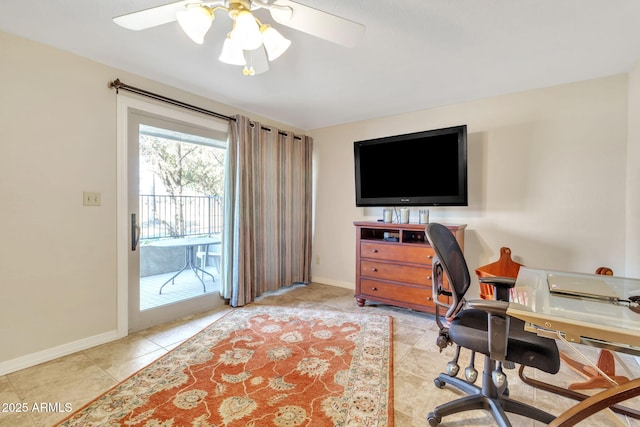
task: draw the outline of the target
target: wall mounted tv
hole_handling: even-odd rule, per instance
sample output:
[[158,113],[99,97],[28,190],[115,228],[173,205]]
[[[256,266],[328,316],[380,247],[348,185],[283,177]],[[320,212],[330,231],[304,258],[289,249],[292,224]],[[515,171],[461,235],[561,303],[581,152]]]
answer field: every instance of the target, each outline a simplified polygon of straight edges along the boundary
[[459,126],[354,142],[356,206],[468,206],[467,183],[467,132],[466,125]]

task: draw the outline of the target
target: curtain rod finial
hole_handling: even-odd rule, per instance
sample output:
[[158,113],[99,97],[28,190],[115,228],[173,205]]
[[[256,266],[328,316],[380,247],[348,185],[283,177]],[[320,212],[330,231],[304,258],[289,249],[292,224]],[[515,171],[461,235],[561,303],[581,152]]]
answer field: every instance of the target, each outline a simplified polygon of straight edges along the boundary
[[109,88],[115,88],[117,94],[119,91],[119,89],[121,85],[119,78],[116,78],[115,80],[109,83]]

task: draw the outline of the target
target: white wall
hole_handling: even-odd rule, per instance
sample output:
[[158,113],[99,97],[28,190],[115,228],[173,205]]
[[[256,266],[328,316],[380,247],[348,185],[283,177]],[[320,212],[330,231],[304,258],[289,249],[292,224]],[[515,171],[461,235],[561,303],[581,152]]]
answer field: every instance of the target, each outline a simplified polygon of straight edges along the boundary
[[627,237],[626,254],[627,275],[631,277],[640,277],[640,162],[640,120],[637,120],[640,116],[640,64],[639,62],[629,75],[628,145],[627,158],[627,226],[626,233]]
[[[98,63],[11,35],[0,32],[0,197],[0,374],[114,338],[117,324],[116,309],[116,92],[108,88],[109,82],[119,77],[123,82],[228,115],[243,113],[263,123],[284,127],[278,123],[102,65]],[[96,191],[102,194],[102,207],[83,207],[82,191]]]
[[[638,214],[625,223],[627,152],[627,74],[498,97],[406,114],[313,130],[316,168],[316,207],[313,280],[352,288],[355,278],[355,232],[352,222],[358,220],[375,220],[381,217],[380,209],[355,208],[353,154],[353,141],[462,124],[468,124],[469,190],[469,207],[431,208],[431,221],[467,224],[465,252],[471,270],[497,259],[501,245],[510,247],[516,260],[526,265],[564,270],[592,272],[599,266],[610,266],[618,275],[624,275],[628,262],[638,264],[638,257],[625,261],[626,227],[639,224]],[[429,168],[429,159],[413,159],[413,168]],[[640,239],[637,234],[631,242],[637,246]]]

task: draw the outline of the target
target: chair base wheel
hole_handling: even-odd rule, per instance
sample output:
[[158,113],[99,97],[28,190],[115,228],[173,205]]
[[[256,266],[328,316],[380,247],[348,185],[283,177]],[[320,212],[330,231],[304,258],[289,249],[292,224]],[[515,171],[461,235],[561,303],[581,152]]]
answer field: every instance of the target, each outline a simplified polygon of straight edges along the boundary
[[434,413],[432,412],[433,413],[429,413],[427,419],[430,427],[434,427],[439,425],[441,421],[441,417],[436,417]]
[[438,378],[434,379],[434,384],[437,388],[441,389],[445,386],[445,382]]

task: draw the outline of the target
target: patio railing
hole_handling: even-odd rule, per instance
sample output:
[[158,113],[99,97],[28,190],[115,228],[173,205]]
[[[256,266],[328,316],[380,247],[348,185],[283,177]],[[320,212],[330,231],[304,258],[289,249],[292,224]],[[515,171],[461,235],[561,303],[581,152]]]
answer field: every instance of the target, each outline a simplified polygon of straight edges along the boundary
[[223,197],[218,195],[204,196],[181,196],[159,195],[139,195],[141,239],[175,238],[192,236],[209,235],[222,232],[223,224]]

